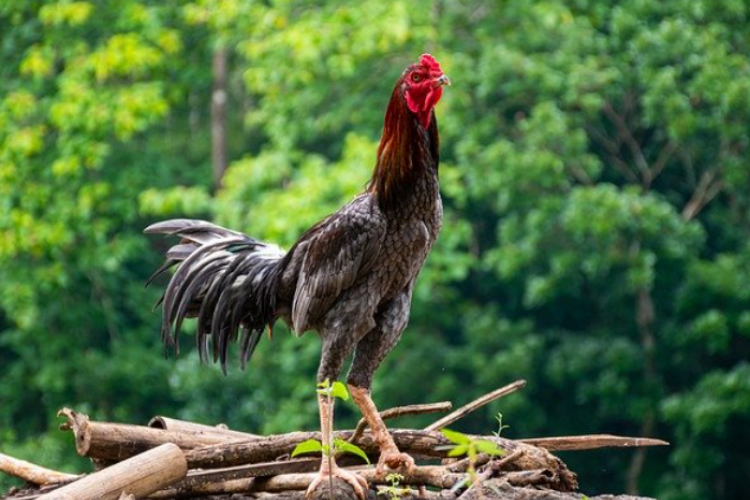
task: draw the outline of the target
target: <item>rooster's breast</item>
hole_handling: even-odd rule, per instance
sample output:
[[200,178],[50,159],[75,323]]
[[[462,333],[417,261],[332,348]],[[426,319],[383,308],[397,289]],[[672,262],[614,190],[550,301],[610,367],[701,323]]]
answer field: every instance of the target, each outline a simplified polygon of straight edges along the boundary
[[389,225],[389,230],[384,240],[380,256],[378,268],[376,272],[381,283],[383,299],[388,300],[412,285],[424,264],[430,250],[434,243],[440,228],[442,209],[432,211],[429,217],[415,217],[398,221]]

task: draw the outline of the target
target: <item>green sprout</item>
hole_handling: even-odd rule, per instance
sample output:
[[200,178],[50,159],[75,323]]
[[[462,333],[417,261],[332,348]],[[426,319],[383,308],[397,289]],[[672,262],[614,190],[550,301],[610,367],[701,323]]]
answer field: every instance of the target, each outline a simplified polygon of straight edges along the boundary
[[497,437],[501,437],[500,436],[503,430],[510,427],[509,425],[503,425],[503,415],[499,411],[495,417],[498,423],[498,429],[497,431],[492,433]]
[[397,500],[402,497],[407,495],[411,495],[414,491],[409,487],[404,487],[400,486],[400,482],[405,478],[402,474],[392,473],[387,475],[385,479],[389,482],[389,486],[378,486],[378,495],[382,495],[386,496],[391,500]]
[[484,453],[493,456],[503,456],[506,452],[495,443],[491,441],[482,439],[473,439],[462,433],[446,429],[439,430],[453,444],[439,447],[437,449],[449,449],[448,456],[453,457],[467,456],[469,460],[469,466],[467,470],[468,476],[466,480],[458,482],[451,490],[457,490],[463,487],[469,482],[476,484],[479,480],[479,476],[476,471],[476,462],[480,453]]
[[[302,454],[311,453],[320,453],[324,456],[328,457],[332,456],[335,457],[342,453],[348,453],[356,455],[363,459],[368,464],[370,464],[369,459],[364,451],[359,447],[340,438],[333,439],[333,450],[327,445],[323,445],[321,441],[313,439],[306,440],[298,444],[292,452],[291,456],[295,457]],[[345,401],[349,400],[349,394],[344,384],[339,381],[334,381],[332,384],[327,380],[317,385],[317,393],[326,396],[330,402],[334,397]]]

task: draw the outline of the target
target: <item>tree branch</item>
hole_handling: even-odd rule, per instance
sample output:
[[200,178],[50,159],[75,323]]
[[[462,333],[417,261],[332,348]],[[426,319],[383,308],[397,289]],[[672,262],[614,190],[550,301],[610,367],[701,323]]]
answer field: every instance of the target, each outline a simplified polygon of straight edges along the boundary
[[646,181],[650,176],[650,168],[642,149],[630,130],[626,121],[621,115],[617,113],[609,102],[605,102],[602,109],[607,116],[615,126],[619,135],[630,151],[636,166],[641,174],[644,185],[646,185]]
[[77,479],[79,475],[68,474],[50,469],[22,460],[0,453],[0,472],[19,478],[27,482],[39,485],[45,485],[65,482]]
[[651,183],[662,173],[667,163],[677,148],[677,144],[670,139],[661,150],[657,159],[653,164],[651,168],[648,180],[648,187],[650,187]]
[[598,130],[594,127],[585,127],[588,132],[596,141],[601,146],[608,152],[608,158],[621,174],[631,183],[638,183],[639,179],[631,169],[630,166],[619,157],[619,147],[604,133]]
[[689,221],[696,217],[708,203],[714,199],[719,194],[723,188],[723,181],[718,178],[718,169],[714,167],[703,172],[694,192],[690,199],[683,209],[681,214],[684,220]]
[[[426,404],[419,404],[396,407],[385,410],[379,414],[383,420],[386,420],[403,416],[410,415],[433,413],[448,411],[452,408],[452,402],[442,402]],[[360,438],[368,426],[367,422],[365,418],[361,418],[348,442],[355,442]]]
[[568,436],[544,438],[519,439],[518,441],[552,451],[569,451],[586,450],[615,447],[634,447],[657,446],[665,446],[670,444],[660,439],[625,437],[610,435],[587,435],[583,436]]
[[434,431],[446,427],[459,420],[470,413],[495,400],[523,388],[526,384],[526,380],[518,380],[514,382],[485,395],[465,405],[443,418],[435,422],[423,430],[428,431]]

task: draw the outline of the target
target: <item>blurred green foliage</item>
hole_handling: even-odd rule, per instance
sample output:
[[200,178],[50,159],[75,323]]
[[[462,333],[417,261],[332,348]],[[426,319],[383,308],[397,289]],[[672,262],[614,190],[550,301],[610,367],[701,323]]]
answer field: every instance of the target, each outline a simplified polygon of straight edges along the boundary
[[[461,421],[461,431],[490,433],[501,408],[511,437],[607,432],[668,438],[672,447],[644,452],[619,450],[564,455],[589,493],[637,491],[667,500],[745,499],[750,465],[750,174],[750,4],[746,0],[498,1],[421,0],[305,1],[6,1],[0,5],[0,450],[62,470],[86,470],[69,437],[56,430],[55,412],[66,404],[97,418],[141,423],[158,413],[261,432],[282,432],[317,425],[313,383],[320,345],[313,335],[295,341],[280,328],[272,342],[263,341],[246,374],[235,368],[226,378],[188,350],[178,361],[164,360],[158,341],[159,314],[150,312],[159,290],[142,288],[167,244],[142,237],[141,228],[156,219],[177,216],[206,217],[288,247],[302,231],[361,190],[372,168],[385,106],[399,72],[424,50],[435,54],[454,83],[438,108],[442,140],[441,180],[446,208],[444,231],[420,278],[408,331],[376,377],[375,396],[382,407],[448,399],[460,404],[519,377],[528,379],[529,387]],[[210,143],[211,55],[219,46],[229,52],[229,168],[220,191],[211,187]],[[358,412],[340,404],[338,426],[353,425]],[[399,423],[422,426],[423,417]]]

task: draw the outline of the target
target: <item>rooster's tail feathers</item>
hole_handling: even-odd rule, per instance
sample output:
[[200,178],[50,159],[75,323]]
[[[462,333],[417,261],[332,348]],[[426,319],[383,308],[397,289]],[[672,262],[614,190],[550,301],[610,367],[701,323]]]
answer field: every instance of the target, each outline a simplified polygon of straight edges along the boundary
[[157,223],[146,228],[145,233],[175,235],[181,239],[180,243],[170,248],[167,253],[167,261],[156,271],[147,284],[173,266],[179,265],[159,302],[162,306],[162,340],[166,348],[172,347],[179,353],[179,332],[185,317],[197,317],[196,341],[201,360],[208,360],[209,342],[211,337],[213,361],[220,361],[225,372],[228,345],[236,340],[241,330],[240,355],[243,369],[256,348],[263,330],[272,325],[275,319],[276,297],[280,263],[284,253],[280,248],[253,239],[241,233],[220,227],[205,221],[184,219],[175,219]]

